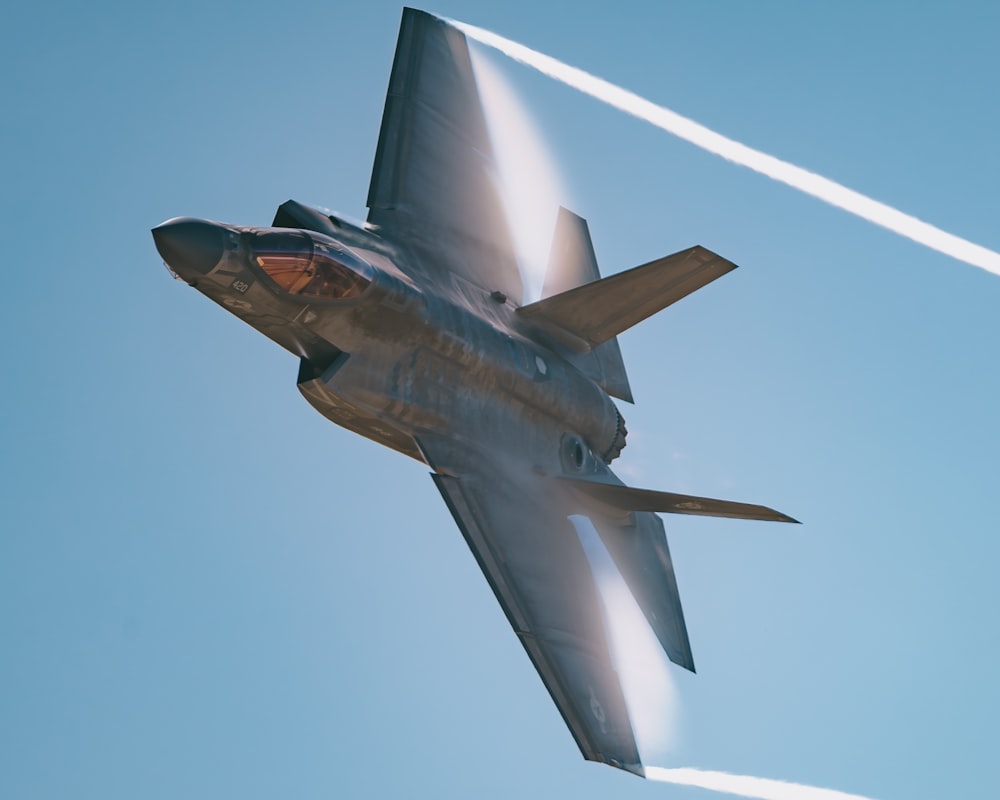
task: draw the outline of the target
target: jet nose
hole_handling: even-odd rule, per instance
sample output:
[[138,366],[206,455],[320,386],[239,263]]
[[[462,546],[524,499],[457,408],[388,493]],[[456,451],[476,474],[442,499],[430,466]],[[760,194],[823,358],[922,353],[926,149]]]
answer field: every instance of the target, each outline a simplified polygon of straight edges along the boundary
[[193,273],[204,275],[211,271],[222,258],[225,245],[225,229],[214,223],[191,218],[173,218],[152,229],[152,233],[157,249],[166,263],[176,272],[181,275]]

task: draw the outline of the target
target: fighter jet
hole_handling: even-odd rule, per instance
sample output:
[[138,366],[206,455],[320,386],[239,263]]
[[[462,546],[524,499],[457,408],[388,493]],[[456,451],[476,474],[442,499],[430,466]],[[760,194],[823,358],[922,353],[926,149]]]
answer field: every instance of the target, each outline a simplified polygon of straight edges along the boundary
[[613,399],[633,401],[616,335],[735,268],[734,264],[699,245],[601,279],[586,221],[563,208],[559,211],[542,299],[525,304],[517,258],[500,200],[493,151],[464,34],[428,13],[404,9],[367,201],[368,221],[359,225],[291,200],[280,205],[270,227],[249,227],[184,217],[168,220],[151,231],[157,248],[171,272],[299,358],[297,387],[313,408],[342,427],[429,465],[434,482],[585,759],[644,775],[632,725],[609,648],[609,626],[580,526],[594,527],[667,655],[676,664],[694,672],[694,662],[660,512],[791,522],[796,521],[766,507],[628,487],[608,467],[626,446],[626,422]]

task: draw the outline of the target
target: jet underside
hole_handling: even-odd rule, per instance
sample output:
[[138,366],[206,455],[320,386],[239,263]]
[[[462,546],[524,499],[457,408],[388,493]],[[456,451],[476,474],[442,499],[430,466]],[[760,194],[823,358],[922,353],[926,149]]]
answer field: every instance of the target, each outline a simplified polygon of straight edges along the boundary
[[172,219],[152,231],[158,248],[173,273],[299,358],[298,388],[311,405],[336,424],[425,463],[516,633],[585,757],[642,775],[641,759],[609,647],[595,576],[570,516],[589,517],[671,661],[693,671],[693,659],[660,512],[792,521],[766,507],[627,488],[608,467],[626,444],[627,427],[612,397],[632,400],[616,334],[734,268],[733,264],[698,246],[601,280],[585,221],[561,210],[543,299],[524,306],[517,261],[495,183],[492,151],[464,35],[433,16],[406,8],[403,17],[368,198],[369,220],[361,227],[290,200],[280,207],[271,227],[254,228],[186,218]]

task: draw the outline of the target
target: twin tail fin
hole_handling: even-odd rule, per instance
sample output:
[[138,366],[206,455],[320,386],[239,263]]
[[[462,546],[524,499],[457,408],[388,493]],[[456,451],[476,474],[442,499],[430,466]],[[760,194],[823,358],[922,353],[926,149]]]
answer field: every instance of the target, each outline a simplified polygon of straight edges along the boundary
[[602,279],[600,274],[586,220],[562,207],[559,212],[542,299],[517,309],[517,313],[539,337],[562,352],[613,396],[632,402],[632,395],[617,339],[620,333],[736,268],[735,264],[699,245]]

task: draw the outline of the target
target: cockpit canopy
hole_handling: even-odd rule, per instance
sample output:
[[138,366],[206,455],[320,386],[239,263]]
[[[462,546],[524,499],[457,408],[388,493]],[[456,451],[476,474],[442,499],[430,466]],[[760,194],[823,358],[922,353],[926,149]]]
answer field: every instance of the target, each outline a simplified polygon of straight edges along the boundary
[[251,244],[255,262],[280,288],[291,294],[332,299],[346,299],[360,296],[374,279],[374,268],[354,253],[335,241],[324,236],[293,231],[261,231],[254,235]]

